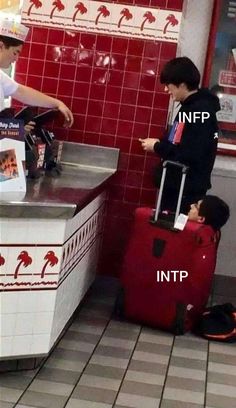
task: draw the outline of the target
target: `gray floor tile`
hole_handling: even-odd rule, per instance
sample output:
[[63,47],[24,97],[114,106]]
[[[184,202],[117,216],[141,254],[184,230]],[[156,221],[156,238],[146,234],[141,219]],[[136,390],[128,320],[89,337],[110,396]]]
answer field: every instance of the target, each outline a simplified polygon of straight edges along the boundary
[[165,399],[182,402],[188,403],[192,403],[202,405],[204,404],[204,399],[205,393],[201,392],[186,390],[174,388],[169,388],[165,387],[163,397],[163,399]]
[[139,334],[141,327],[141,326],[132,322],[125,321],[113,320],[111,319],[108,325],[108,331],[109,329],[125,331],[130,333],[131,332],[138,334]]
[[222,384],[234,386],[236,386],[236,367],[235,369],[235,376],[225,374],[210,372],[209,373],[208,371],[207,380],[209,383]]
[[124,369],[128,366],[129,361],[128,359],[120,358],[113,357],[95,354],[93,354],[93,356],[91,358],[90,363],[95,364],[101,365],[105,366],[116,367]]
[[116,391],[105,389],[99,389],[91,387],[78,385],[75,389],[72,395],[72,398],[75,399],[90,401],[99,402],[110,404],[111,404],[115,401],[116,395]]
[[172,351],[172,356],[175,357],[180,357],[196,360],[206,361],[207,357],[207,350],[201,351],[203,350],[196,350],[189,349],[182,347],[175,347],[175,345]]
[[100,318],[92,316],[83,316],[80,314],[78,314],[75,318],[74,322],[77,324],[87,324],[95,327],[99,327],[103,326],[106,327],[107,323],[107,319],[103,318]]
[[83,374],[79,382],[80,387],[81,386],[87,386],[95,388],[105,389],[109,390],[118,391],[121,381],[117,379],[113,379],[105,377]]
[[179,367],[184,367],[192,369],[206,370],[206,361],[188,358],[182,357],[172,356],[170,360],[170,365],[171,365]]
[[163,386],[164,384],[165,379],[165,375],[155,374],[151,373],[147,373],[139,371],[136,371],[128,369],[127,374],[126,372],[125,380],[133,381],[146,384],[160,385]]
[[5,386],[9,388],[14,388],[18,389],[23,390],[27,387],[31,380],[31,378],[24,376],[21,372],[15,373],[1,373],[0,376],[0,384],[1,386]]
[[112,408],[112,404],[108,404],[96,402],[89,401],[83,400],[73,399],[71,398],[65,408]]
[[129,370],[140,371],[140,372],[151,373],[156,374],[165,375],[166,373],[167,368],[166,365],[151,362],[141,361],[140,361],[132,359],[129,365]]
[[130,407],[122,405],[123,406],[119,405],[114,405],[114,408],[130,408]]
[[118,358],[126,358],[126,359],[130,358],[131,354],[131,350],[124,349],[115,347],[99,345],[96,349],[95,353],[96,355],[107,356]]
[[124,369],[115,367],[103,366],[97,364],[93,364],[89,363],[85,369],[84,374],[93,375],[108,378],[121,380],[124,375],[125,371]]
[[100,335],[103,333],[105,326],[106,325],[91,325],[83,323],[77,322],[79,321],[74,321],[70,328],[73,332],[86,333],[102,336]]
[[31,378],[31,379],[35,377],[39,371],[40,369],[40,367],[35,368],[37,369],[30,370],[32,369],[28,370],[29,369],[25,370],[22,370],[18,371],[15,373],[14,374],[22,376],[29,378]]
[[14,406],[14,404],[13,403],[5,402],[4,402],[0,400],[0,408],[13,408]]
[[183,379],[187,379],[200,380],[205,382],[206,378],[206,371],[204,370],[194,369],[183,367],[179,367],[171,365],[168,370],[168,376],[178,377]]
[[197,338],[189,339],[184,336],[180,336],[182,337],[176,337],[174,343],[174,347],[180,347],[186,349],[203,351],[207,352],[208,348],[208,342],[206,341],[203,342],[198,340]]
[[157,330],[152,329],[142,328],[141,333],[139,339],[140,342],[147,342],[153,344],[160,344],[167,345],[171,346],[173,343],[174,336],[170,334],[162,332],[160,332]]
[[20,390],[6,387],[2,386],[0,386],[0,400],[6,402],[12,403],[17,402],[18,398],[19,399],[23,392],[23,390]]
[[209,345],[209,351],[215,353],[231,355],[236,356],[236,348],[234,343],[232,344],[223,343],[215,342],[210,342]]
[[138,324],[132,322],[121,320],[117,320],[111,319],[108,324],[108,329],[121,330],[126,330],[130,332],[132,332],[139,333],[141,329],[141,326]]
[[59,369],[76,372],[81,373],[83,370],[86,364],[85,362],[77,361],[72,361],[60,359],[53,358],[49,358],[45,364],[44,368],[45,367],[55,369]]
[[35,406],[34,406],[30,405],[32,406],[26,405],[18,404],[13,408],[35,408]]
[[132,331],[120,329],[121,330],[110,328],[108,327],[105,332],[105,335],[108,337],[125,339],[130,340],[136,341],[138,337],[138,333],[136,331]]
[[65,397],[70,395],[74,387],[74,385],[61,383],[50,381],[35,379],[31,384],[28,389],[28,391],[33,391],[42,393],[55,395],[60,396],[65,396]]
[[60,396],[41,393],[39,392],[30,391],[26,391],[22,398],[20,399],[19,403],[27,406],[28,405],[33,407],[42,408],[63,408],[67,400],[67,397]]
[[135,350],[138,351],[152,353],[167,355],[169,355],[171,350],[171,346],[167,345],[150,343],[141,341],[139,341],[136,346]]
[[216,408],[211,406],[211,407],[209,405],[205,405],[204,408],[214,408]]
[[219,363],[217,363],[209,361],[208,366],[208,370],[211,372],[225,374],[235,376],[235,384],[236,382],[236,372],[235,367],[234,365]]
[[209,361],[211,362],[227,364],[229,365],[236,366],[236,354],[235,356],[231,355],[217,353],[211,352],[209,355]]
[[124,380],[122,386],[120,390],[121,393],[132,394],[149,397],[154,398],[160,398],[161,396],[162,390],[162,386],[150,384],[146,384],[138,382],[126,380]]
[[206,405],[210,406],[208,407],[221,408],[235,408],[236,406],[236,398],[226,397],[228,396],[223,396],[207,393],[206,401]]
[[159,399],[153,398],[150,397],[137,395],[124,393],[119,393],[117,400],[117,405],[125,406],[135,408],[157,408],[159,404]]
[[104,335],[101,340],[99,344],[102,346],[109,346],[116,347],[124,349],[133,350],[134,347],[136,343],[135,340],[132,340],[122,339],[118,337],[114,338],[115,337],[108,337]]
[[221,396],[225,396],[233,398],[234,398],[236,402],[236,384],[233,385],[233,386],[226,384],[213,383],[208,381],[207,386],[207,392],[211,394],[213,394]]
[[164,399],[163,399],[159,408],[204,408],[204,405],[202,404],[189,403],[189,402],[186,403],[182,401],[175,401]]
[[52,381],[60,383],[68,384],[72,384],[72,385],[76,383],[80,375],[78,372],[68,371],[69,370],[56,369],[45,367],[43,367],[40,371],[37,376],[37,379],[48,381]]
[[155,363],[167,365],[169,360],[169,355],[157,354],[148,352],[136,351],[133,354],[132,359],[135,360],[147,362],[151,363]]
[[64,337],[65,340],[70,340],[86,342],[93,344],[97,344],[100,338],[100,335],[98,335],[87,333],[77,332],[79,331],[73,331],[72,328],[69,330],[68,330]]
[[84,352],[89,353],[91,354],[93,351],[96,345],[97,344],[92,344],[87,342],[83,342],[75,340],[68,340],[66,337],[62,339],[58,345],[61,349],[71,350]]
[[51,356],[51,358],[60,359],[62,360],[73,361],[87,362],[88,361],[90,357],[90,353],[78,351],[62,349],[62,348],[57,347],[53,352]]
[[176,388],[186,390],[190,390],[200,392],[204,392],[205,390],[205,381],[202,381],[194,379],[188,378],[184,378],[184,379],[179,377],[171,376],[168,375],[165,385],[166,387],[171,388]]
[[177,336],[175,337],[175,341],[179,339],[179,340],[182,339],[185,341],[187,341],[191,342],[191,341],[200,343],[204,345],[208,344],[208,341],[205,339],[201,337],[197,336],[194,334],[190,332],[186,332],[184,336]]

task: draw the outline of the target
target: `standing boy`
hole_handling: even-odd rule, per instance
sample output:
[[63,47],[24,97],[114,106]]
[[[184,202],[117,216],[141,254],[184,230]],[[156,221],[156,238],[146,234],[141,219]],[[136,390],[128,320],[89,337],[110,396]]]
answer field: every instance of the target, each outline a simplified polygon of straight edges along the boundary
[[[216,112],[220,109],[219,98],[206,89],[199,89],[200,78],[200,74],[197,68],[189,58],[185,57],[180,57],[169,61],[164,67],[160,77],[161,83],[165,84],[165,88],[176,102],[180,102],[181,107],[174,121],[172,128],[163,140],[149,138],[143,139],[139,139],[144,150],[149,151],[153,151],[159,155],[163,160],[168,160],[177,161],[188,166],[189,170],[187,175],[182,204],[181,211],[186,213],[191,203],[196,202],[204,197],[207,191],[211,186],[210,178],[214,163],[217,149],[218,131]],[[162,208],[172,210],[176,208],[177,199],[180,182],[180,173],[175,169],[169,169],[167,175],[166,185],[163,196]]]

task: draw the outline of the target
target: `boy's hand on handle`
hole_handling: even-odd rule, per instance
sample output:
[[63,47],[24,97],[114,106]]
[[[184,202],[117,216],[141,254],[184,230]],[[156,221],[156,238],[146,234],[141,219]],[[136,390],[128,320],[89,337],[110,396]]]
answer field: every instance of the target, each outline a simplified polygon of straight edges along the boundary
[[138,140],[139,140],[143,149],[144,150],[149,152],[153,152],[154,150],[154,146],[157,142],[161,142],[160,141],[159,139],[151,138],[147,138],[143,139],[139,138]]

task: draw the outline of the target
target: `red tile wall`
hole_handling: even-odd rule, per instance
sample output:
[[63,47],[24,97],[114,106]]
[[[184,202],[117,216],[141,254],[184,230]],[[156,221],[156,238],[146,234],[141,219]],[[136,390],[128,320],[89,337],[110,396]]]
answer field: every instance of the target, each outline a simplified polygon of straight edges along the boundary
[[[66,130],[61,126],[54,128],[56,136],[62,140],[120,148],[120,157],[118,170],[111,184],[101,267],[102,273],[118,276],[135,208],[139,206],[154,206],[156,193],[152,178],[153,170],[159,159],[152,154],[143,152],[138,141],[138,137],[161,137],[165,127],[169,98],[159,80],[160,71],[165,62],[176,56],[176,44],[167,42],[158,42],[79,32],[73,32],[46,28],[32,27],[30,37],[24,47],[16,68],[16,81],[35,88],[62,100],[70,107],[74,114],[75,122],[71,129]],[[118,0],[119,3],[157,7],[181,11],[183,0]]]

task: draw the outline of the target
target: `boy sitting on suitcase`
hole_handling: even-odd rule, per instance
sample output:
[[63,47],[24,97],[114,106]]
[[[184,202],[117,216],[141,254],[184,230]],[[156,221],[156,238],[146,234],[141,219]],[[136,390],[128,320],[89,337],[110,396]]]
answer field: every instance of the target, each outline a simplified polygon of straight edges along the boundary
[[215,230],[219,230],[227,221],[229,217],[230,213],[229,207],[223,200],[216,196],[212,195],[207,195],[201,200],[196,203],[191,204],[190,210],[188,214],[188,219],[192,221],[209,225]]

